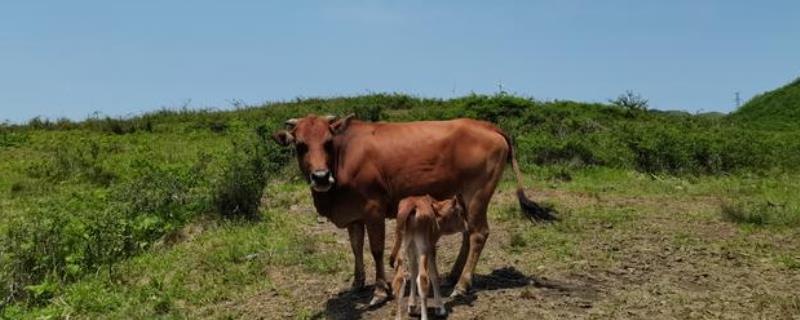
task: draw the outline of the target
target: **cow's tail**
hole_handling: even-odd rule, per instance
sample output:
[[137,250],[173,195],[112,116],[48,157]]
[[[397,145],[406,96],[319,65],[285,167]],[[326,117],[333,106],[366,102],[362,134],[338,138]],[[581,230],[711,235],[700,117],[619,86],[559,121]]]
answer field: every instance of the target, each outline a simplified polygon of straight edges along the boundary
[[554,221],[558,219],[551,208],[541,206],[526,196],[524,192],[524,188],[522,182],[523,177],[519,168],[519,166],[514,154],[514,147],[509,136],[500,130],[496,129],[505,139],[509,148],[508,160],[511,164],[517,184],[517,197],[521,208],[525,215],[532,220],[543,221]]

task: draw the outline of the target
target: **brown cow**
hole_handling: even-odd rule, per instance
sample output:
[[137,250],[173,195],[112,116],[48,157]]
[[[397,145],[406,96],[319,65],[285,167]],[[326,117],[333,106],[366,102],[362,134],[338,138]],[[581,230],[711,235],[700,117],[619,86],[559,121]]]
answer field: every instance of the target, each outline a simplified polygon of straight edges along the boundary
[[406,198],[400,201],[397,216],[396,236],[393,253],[399,248],[401,253],[397,258],[397,266],[395,276],[392,283],[397,303],[396,319],[402,319],[404,301],[403,297],[407,280],[411,283],[408,311],[415,309],[416,300],[419,296],[421,319],[427,320],[427,292],[432,288],[434,299],[434,305],[437,317],[446,315],[446,309],[441,300],[439,276],[436,259],[436,249],[438,240],[445,235],[466,232],[467,224],[463,202],[459,195],[448,200],[438,201],[427,195]]
[[319,214],[326,217],[340,228],[347,228],[355,261],[354,287],[364,287],[363,246],[365,226],[376,268],[376,283],[373,304],[388,296],[388,286],[385,279],[383,257],[385,233],[385,218],[393,218],[399,201],[408,196],[428,194],[440,200],[459,194],[465,200],[468,231],[463,233],[463,240],[460,252],[450,274],[451,280],[459,276],[453,295],[465,293],[470,285],[474,269],[489,233],[486,213],[488,205],[507,161],[511,161],[517,180],[517,196],[524,211],[532,218],[551,220],[555,217],[526,198],[523,192],[522,179],[509,139],[503,132],[490,123],[468,119],[398,123],[370,123],[352,120],[352,115],[339,120],[332,116],[324,117],[309,115],[303,118],[286,120],[289,130],[281,130],[272,136],[281,145],[294,145],[301,171],[310,183],[314,204]]

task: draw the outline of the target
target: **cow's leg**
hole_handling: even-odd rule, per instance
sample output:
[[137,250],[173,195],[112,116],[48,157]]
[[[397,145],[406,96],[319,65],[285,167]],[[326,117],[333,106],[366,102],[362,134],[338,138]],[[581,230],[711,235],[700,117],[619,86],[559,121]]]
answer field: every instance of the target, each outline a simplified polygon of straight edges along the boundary
[[464,268],[456,285],[451,295],[453,297],[465,294],[470,287],[473,273],[485,243],[488,238],[489,230],[486,214],[488,203],[494,188],[483,193],[475,195],[467,204],[469,244],[469,250]]
[[352,287],[355,289],[363,288],[365,284],[365,275],[363,255],[364,233],[364,224],[360,222],[355,222],[347,227],[352,251],[354,256],[355,263],[354,276]]
[[370,248],[375,264],[376,273],[375,278],[375,288],[370,305],[375,305],[384,301],[390,296],[390,291],[386,281],[385,274],[383,257],[385,238],[385,222],[383,217],[369,221],[366,226],[370,244]]
[[458,256],[453,266],[447,279],[448,285],[455,285],[458,280],[459,279],[464,267],[469,250],[470,245],[469,236],[469,231],[462,232],[462,242]]

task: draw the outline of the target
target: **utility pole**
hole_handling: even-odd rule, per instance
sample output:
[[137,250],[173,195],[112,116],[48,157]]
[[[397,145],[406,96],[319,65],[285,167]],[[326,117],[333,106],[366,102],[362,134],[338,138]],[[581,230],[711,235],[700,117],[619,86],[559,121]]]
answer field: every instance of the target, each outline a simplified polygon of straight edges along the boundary
[[497,83],[499,91],[498,93],[503,94],[504,92],[503,87],[502,80],[498,80],[498,83]]
[[741,102],[740,93],[741,92],[737,91],[735,93],[735,100],[737,110],[741,105]]

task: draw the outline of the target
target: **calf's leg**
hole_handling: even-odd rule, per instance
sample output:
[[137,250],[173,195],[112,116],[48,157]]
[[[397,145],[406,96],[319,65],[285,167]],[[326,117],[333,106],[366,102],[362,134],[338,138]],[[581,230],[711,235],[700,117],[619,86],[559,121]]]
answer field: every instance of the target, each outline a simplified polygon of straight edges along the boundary
[[429,261],[427,252],[426,248],[418,248],[418,252],[421,253],[419,257],[419,273],[416,279],[418,287],[418,291],[420,300],[420,314],[422,320],[428,320],[427,309],[427,293],[429,290],[429,278],[428,273]]
[[397,305],[396,310],[396,319],[399,320],[403,318],[404,297],[406,285],[406,274],[405,267],[403,264],[403,258],[399,256],[398,264],[395,269],[396,273],[392,284]]
[[409,279],[410,283],[410,290],[408,304],[408,313],[413,314],[416,307],[417,295],[417,285],[418,287],[417,279],[419,272],[418,256],[415,244],[411,243],[406,246],[406,250],[408,259],[408,270],[410,271],[410,275]]
[[435,311],[437,316],[445,316],[447,312],[445,307],[442,301],[440,291],[440,286],[439,275],[436,262],[436,253],[435,244],[429,248],[429,256],[430,256],[428,268],[431,285],[433,290]]

